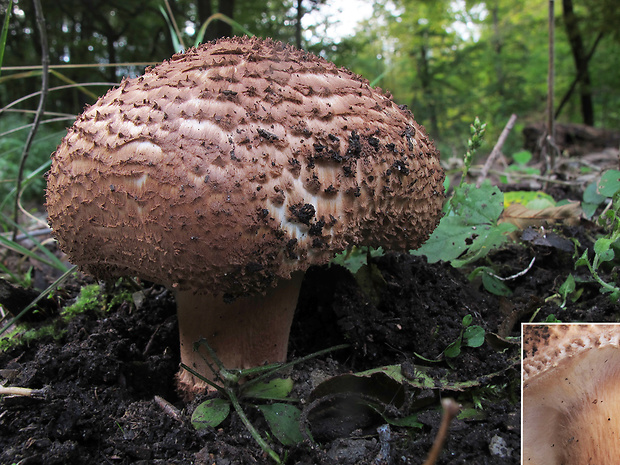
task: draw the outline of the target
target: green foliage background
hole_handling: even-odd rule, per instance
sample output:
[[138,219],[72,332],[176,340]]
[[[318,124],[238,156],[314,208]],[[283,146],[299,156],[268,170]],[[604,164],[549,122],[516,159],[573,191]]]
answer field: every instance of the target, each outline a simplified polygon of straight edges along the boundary
[[[364,0],[373,6],[373,17],[358,25],[355,35],[343,37],[328,36],[326,26],[337,20],[320,8],[334,0],[302,0],[302,46],[368,78],[373,84],[391,92],[398,103],[408,105],[418,121],[425,126],[441,150],[443,159],[464,154],[470,120],[476,115],[488,123],[487,141],[492,145],[512,112],[520,117],[503,150],[508,154],[522,147],[521,130],[525,124],[544,120],[547,86],[547,2],[536,0]],[[175,53],[170,33],[161,11],[165,0],[92,0],[67,0],[43,3],[49,44],[50,64],[69,66],[51,70],[50,88],[77,83],[118,83],[122,77],[143,73],[146,62],[160,62]],[[615,0],[572,0],[586,52],[601,38],[589,64],[596,126],[620,128],[620,34],[617,27],[620,16]],[[0,168],[0,181],[11,182],[20,142],[26,139],[27,130],[5,136],[9,129],[32,121],[41,85],[40,69],[6,70],[0,75]],[[296,43],[297,0],[228,0],[234,20],[256,35]],[[47,116],[61,120],[57,123],[46,121],[34,149],[39,153],[28,163],[28,173],[55,148],[58,138],[48,136],[52,133],[62,134],[85,105],[93,103],[110,85],[76,86],[50,91],[46,107]],[[3,66],[41,65],[41,54],[32,1],[16,0],[13,8]],[[566,93],[577,74],[564,24],[561,2],[556,2],[556,102]],[[187,44],[192,42],[206,15],[217,12],[219,2],[212,0],[170,0],[170,6]],[[579,95],[576,91],[559,117],[561,121],[582,122]],[[216,21],[207,29],[206,38],[213,38],[218,32]],[[8,110],[3,107],[17,98],[31,96]],[[358,5],[344,1],[342,7],[344,13]],[[8,4],[0,3],[0,16],[4,18]],[[105,67],[109,63],[126,63],[119,67]]]

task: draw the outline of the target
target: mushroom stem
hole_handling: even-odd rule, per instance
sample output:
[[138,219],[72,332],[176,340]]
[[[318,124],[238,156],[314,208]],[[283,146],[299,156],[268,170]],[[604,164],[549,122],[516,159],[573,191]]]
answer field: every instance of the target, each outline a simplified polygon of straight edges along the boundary
[[[208,379],[215,381],[216,377],[203,358],[204,354],[194,351],[194,343],[203,338],[215,352],[225,368],[234,368],[243,369],[286,360],[289,334],[304,273],[298,272],[293,274],[291,280],[280,280],[276,287],[268,289],[265,294],[238,298],[231,302],[224,302],[222,295],[216,296],[210,293],[190,291],[177,291],[176,296],[180,340],[181,362],[190,367]],[[208,386],[185,370],[181,370],[177,376],[178,386],[182,394],[191,397],[205,390]]]

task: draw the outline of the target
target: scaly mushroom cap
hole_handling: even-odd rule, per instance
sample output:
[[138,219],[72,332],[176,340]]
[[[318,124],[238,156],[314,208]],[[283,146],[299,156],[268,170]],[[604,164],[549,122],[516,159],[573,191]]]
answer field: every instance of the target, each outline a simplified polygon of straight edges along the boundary
[[402,249],[415,248],[425,241],[438,222],[443,200],[443,175],[437,150],[412,115],[363,79],[320,58],[272,40],[236,37],[206,44],[173,57],[137,78],[127,79],[80,115],[54,154],[48,179],[47,198],[48,217],[61,247],[82,270],[102,278],[132,275],[180,289],[204,289],[237,295],[264,290],[279,279],[287,279],[294,271],[329,262],[335,253],[355,244]]
[[620,452],[620,326],[611,324],[572,324],[568,325],[523,325],[523,463],[535,465],[560,465],[607,464],[617,463]]

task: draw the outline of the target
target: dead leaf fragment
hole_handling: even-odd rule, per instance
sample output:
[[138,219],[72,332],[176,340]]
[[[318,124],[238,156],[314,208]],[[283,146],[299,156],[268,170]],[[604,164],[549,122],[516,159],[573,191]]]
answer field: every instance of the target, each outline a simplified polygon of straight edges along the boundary
[[520,204],[514,203],[507,207],[499,218],[498,223],[507,222],[514,225],[521,230],[525,230],[529,227],[537,228],[549,226],[558,223],[562,223],[568,226],[573,226],[578,225],[581,218],[581,213],[580,202],[570,202],[570,203],[559,206],[545,208],[540,210],[530,209]]

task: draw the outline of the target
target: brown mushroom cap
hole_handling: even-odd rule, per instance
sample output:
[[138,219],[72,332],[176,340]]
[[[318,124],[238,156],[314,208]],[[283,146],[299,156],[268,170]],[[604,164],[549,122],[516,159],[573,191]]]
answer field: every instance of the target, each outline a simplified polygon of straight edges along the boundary
[[367,81],[318,57],[271,40],[231,38],[204,45],[176,56],[136,78],[126,79],[81,114],[53,156],[47,191],[48,217],[61,247],[82,270],[101,278],[131,275],[181,289],[207,289],[214,293],[242,294],[264,290],[274,283],[314,264],[326,264],[335,253],[355,244],[403,250],[418,247],[429,235],[439,220],[443,199],[443,175],[437,150],[409,111],[398,106],[386,95],[370,87]]
[[553,465],[616,464],[620,454],[620,326],[611,324],[572,324],[568,325],[523,325],[523,463],[535,465]]

